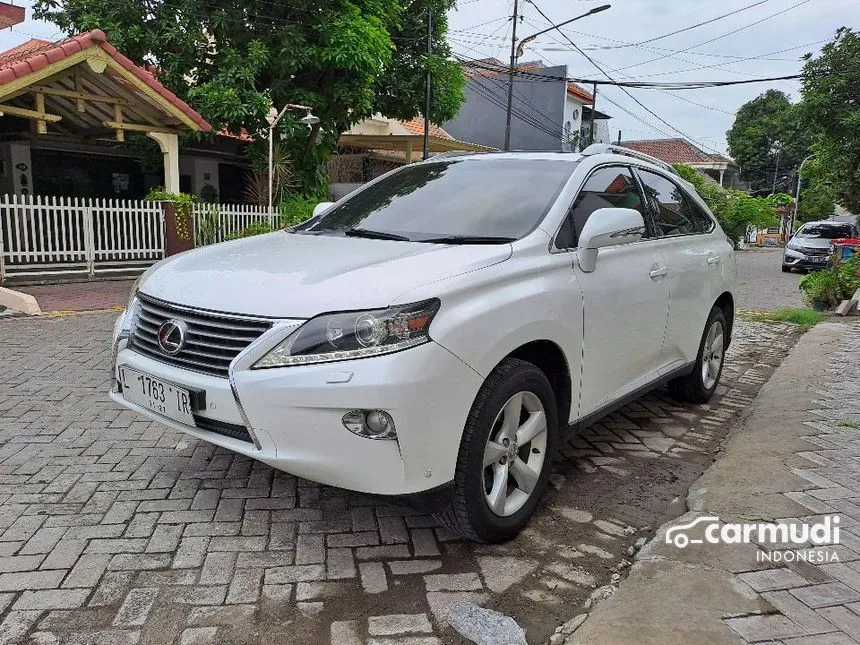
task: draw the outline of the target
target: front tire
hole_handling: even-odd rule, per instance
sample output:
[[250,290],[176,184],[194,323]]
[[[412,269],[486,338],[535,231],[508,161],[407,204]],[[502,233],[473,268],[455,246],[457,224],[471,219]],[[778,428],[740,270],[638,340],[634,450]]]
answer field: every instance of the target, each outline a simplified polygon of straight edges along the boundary
[[782,272],[785,273],[791,273],[792,270],[790,266],[784,265],[782,265]]
[[681,401],[700,404],[709,402],[718,385],[723,367],[727,328],[726,319],[721,308],[714,306],[710,313],[700,343],[698,355],[692,372],[687,375],[669,381],[668,388],[673,397]]
[[478,393],[467,420],[462,437],[454,483],[454,496],[451,505],[438,516],[445,526],[471,540],[482,542],[502,542],[515,536],[527,523],[537,507],[548,480],[556,447],[558,419],[555,395],[546,375],[534,365],[522,360],[509,358],[503,361],[488,377]]

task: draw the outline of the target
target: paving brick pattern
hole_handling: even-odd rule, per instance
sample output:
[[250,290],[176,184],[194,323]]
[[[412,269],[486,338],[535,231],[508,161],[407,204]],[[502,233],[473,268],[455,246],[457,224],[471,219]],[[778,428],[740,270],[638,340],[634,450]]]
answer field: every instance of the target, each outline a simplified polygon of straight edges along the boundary
[[[620,562],[638,529],[611,517],[595,517],[550,489],[547,502],[523,536],[504,546],[464,544],[427,517],[360,495],[304,481],[187,436],[118,408],[106,398],[111,315],[97,313],[49,319],[8,319],[0,327],[0,643],[245,643],[434,644],[445,638],[445,606],[456,598],[491,604],[510,597],[513,617],[564,615],[567,595],[578,590],[585,594],[608,581],[608,566]],[[710,406],[688,407],[675,404],[662,392],[652,394],[612,415],[563,444],[552,486],[574,491],[590,482],[625,481],[637,467],[679,463],[687,455],[709,452],[724,426],[746,406],[794,341],[786,326],[740,321],[719,394]],[[761,586],[785,604],[801,603],[826,624],[838,625],[855,619],[851,602],[860,603],[858,572],[850,563],[825,575],[831,584],[812,586],[787,572],[761,579]],[[859,453],[857,446],[845,447],[850,433],[835,430],[830,419],[820,418],[829,430],[820,436],[816,473],[830,481],[814,490],[831,490],[821,504],[831,509],[848,502],[836,490],[857,483],[837,470]],[[769,618],[785,637],[800,635],[791,619]]]
[[792,470],[810,483],[801,490],[785,491],[786,496],[808,509],[809,515],[797,518],[781,518],[785,521],[819,522],[825,514],[838,514],[840,518],[840,545],[825,550],[836,554],[838,561],[796,561],[782,567],[740,574],[740,578],[762,596],[773,608],[773,612],[730,618],[726,623],[746,642],[773,645],[839,645],[860,643],[860,360],[860,326],[855,325],[847,330],[841,349],[832,359],[826,372],[828,379],[804,422],[809,428],[809,449],[797,453],[802,464],[805,459],[809,466]]

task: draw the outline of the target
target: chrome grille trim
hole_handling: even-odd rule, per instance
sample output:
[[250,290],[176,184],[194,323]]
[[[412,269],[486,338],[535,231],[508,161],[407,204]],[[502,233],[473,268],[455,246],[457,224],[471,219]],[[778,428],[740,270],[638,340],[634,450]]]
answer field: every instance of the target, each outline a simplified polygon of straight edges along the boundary
[[[135,351],[161,362],[227,379],[230,364],[236,356],[272,327],[273,321],[269,319],[246,317],[194,309],[160,301],[138,294],[139,304],[133,323],[131,344]],[[188,326],[188,330],[185,345],[177,355],[170,356],[160,350],[157,340],[157,333],[160,326],[169,319],[183,320]]]

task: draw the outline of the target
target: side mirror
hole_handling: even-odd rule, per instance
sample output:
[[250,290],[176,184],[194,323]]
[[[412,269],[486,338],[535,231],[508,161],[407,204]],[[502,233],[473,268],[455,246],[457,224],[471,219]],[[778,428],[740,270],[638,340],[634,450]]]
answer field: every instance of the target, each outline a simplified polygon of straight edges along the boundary
[[610,246],[626,244],[638,241],[643,237],[645,230],[645,224],[642,215],[634,209],[622,208],[602,208],[593,212],[587,221],[579,237],[578,248],[578,256],[581,269],[585,272],[593,272],[596,267],[598,249]]
[[320,202],[314,207],[313,214],[314,217],[328,209],[328,208],[334,204],[334,202]]

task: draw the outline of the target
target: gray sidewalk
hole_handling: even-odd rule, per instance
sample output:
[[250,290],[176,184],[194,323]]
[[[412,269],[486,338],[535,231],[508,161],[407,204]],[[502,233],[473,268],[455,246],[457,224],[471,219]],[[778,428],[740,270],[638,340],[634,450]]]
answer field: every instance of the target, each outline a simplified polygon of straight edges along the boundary
[[[662,526],[653,540],[639,552],[628,577],[611,598],[598,604],[586,621],[564,642],[578,645],[700,643],[760,643],[794,645],[838,645],[860,642],[860,359],[860,324],[824,323],[804,335],[764,388],[727,444],[725,452],[690,489],[687,499],[688,513]],[[684,550],[664,541],[667,529],[703,516],[718,516],[722,522],[821,521],[825,514],[839,514],[840,545],[832,548],[839,561],[762,562],[757,544],[690,544]]]

